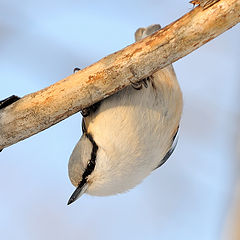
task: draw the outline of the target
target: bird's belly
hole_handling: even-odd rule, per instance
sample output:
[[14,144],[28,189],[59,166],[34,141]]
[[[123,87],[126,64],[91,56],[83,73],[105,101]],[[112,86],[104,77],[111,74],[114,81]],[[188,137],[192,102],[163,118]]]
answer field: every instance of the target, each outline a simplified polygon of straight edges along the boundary
[[153,83],[149,83],[147,88],[143,88],[140,90],[135,90],[131,87],[127,87],[118,93],[104,100],[101,104],[97,112],[88,119],[87,131],[91,133],[98,147],[96,167],[94,171],[94,176],[90,176],[89,181],[93,181],[87,192],[93,195],[110,195],[126,191],[137,185],[157,167],[168,151],[172,144],[172,140],[178,128],[182,110],[182,95],[173,70],[171,65],[153,75]]
[[141,90],[135,90],[131,87],[126,88],[118,94],[106,100],[102,103],[100,111],[96,115],[91,121],[88,128],[93,135],[96,142],[109,156],[109,160],[116,158],[121,162],[120,158],[126,158],[130,159],[132,166],[134,163],[136,169],[140,166],[148,171],[153,170],[161,161],[172,144],[172,139],[176,129],[178,126],[180,116],[170,110],[175,103],[176,99],[164,99],[163,95],[151,86],[148,87]]

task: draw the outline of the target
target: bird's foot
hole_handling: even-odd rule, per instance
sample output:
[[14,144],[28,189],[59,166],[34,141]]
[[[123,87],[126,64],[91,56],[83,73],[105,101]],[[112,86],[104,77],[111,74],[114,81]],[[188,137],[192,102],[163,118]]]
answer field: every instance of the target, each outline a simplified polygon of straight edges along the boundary
[[81,115],[84,117],[90,116],[89,115],[91,111],[91,107],[87,107],[89,108],[83,108],[85,109],[81,110]]
[[81,70],[80,68],[76,67],[73,69],[73,73],[75,73]]
[[141,90],[143,85],[146,89],[148,86],[147,80],[148,81],[151,79],[148,77],[135,83],[131,81],[130,82],[132,87],[136,90]]
[[83,117],[86,117],[91,113],[97,112],[96,111],[99,107],[101,103],[101,101],[98,102],[94,104],[89,107],[85,108],[81,111],[81,113]]

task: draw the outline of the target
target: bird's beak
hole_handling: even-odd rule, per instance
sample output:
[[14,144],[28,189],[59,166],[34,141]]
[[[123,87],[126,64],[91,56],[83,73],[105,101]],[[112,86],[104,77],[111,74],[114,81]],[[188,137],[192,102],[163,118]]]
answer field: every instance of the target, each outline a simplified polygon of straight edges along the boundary
[[87,182],[83,183],[80,183],[79,185],[73,193],[70,198],[67,204],[68,205],[69,205],[75,201],[84,194],[88,187],[88,186]]

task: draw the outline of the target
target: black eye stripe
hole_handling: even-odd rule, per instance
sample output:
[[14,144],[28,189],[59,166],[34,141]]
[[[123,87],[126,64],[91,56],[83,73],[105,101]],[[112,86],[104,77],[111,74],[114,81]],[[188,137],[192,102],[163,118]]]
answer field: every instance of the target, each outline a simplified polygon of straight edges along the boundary
[[82,176],[82,179],[80,183],[79,184],[79,185],[85,183],[86,183],[87,178],[93,171],[95,167],[96,163],[96,158],[98,147],[96,143],[93,139],[92,135],[89,133],[85,133],[87,138],[89,139],[93,146],[91,154],[91,158],[88,163],[86,168]]

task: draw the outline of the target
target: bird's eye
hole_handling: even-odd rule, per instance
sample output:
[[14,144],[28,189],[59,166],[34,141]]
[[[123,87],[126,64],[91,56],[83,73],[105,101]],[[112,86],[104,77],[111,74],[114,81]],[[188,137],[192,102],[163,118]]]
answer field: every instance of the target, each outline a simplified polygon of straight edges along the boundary
[[94,162],[90,160],[87,162],[87,166],[90,168],[93,168],[94,166]]

